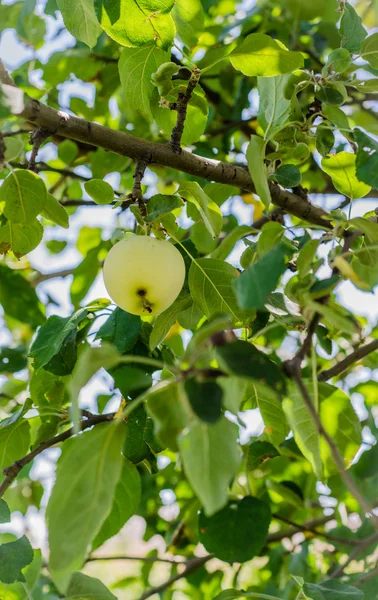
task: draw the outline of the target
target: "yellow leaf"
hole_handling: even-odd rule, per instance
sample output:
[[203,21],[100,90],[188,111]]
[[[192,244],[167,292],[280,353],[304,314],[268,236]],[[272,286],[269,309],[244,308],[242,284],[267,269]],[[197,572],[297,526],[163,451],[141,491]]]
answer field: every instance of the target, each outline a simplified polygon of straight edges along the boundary
[[260,218],[263,214],[264,206],[262,202],[255,196],[251,193],[247,193],[249,194],[243,194],[241,197],[243,201],[246,205],[252,205],[254,208],[253,218],[256,220]]
[[343,276],[350,279],[353,282],[360,287],[364,289],[370,289],[368,285],[361,280],[348,262],[341,256],[337,256],[333,261],[333,267],[336,267]]

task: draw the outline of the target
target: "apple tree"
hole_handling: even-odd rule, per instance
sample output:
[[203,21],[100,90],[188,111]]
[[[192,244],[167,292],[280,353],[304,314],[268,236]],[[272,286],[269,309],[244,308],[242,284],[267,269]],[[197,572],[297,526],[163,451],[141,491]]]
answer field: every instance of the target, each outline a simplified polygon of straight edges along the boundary
[[378,282],[378,115],[378,43],[376,2],[324,0],[47,0],[6,1],[0,4],[0,181],[0,302],[2,309],[0,360],[0,597],[6,600],[101,599],[148,599],[377,600],[378,482],[377,408],[378,314],[374,291]]

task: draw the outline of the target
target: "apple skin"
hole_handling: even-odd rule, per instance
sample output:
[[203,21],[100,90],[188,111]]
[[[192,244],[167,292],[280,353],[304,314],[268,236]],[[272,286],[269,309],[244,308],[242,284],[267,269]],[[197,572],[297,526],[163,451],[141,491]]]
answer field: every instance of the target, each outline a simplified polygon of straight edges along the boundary
[[143,316],[156,316],[168,308],[175,300],[183,287],[185,276],[185,263],[180,253],[171,243],[147,236],[141,236],[133,235],[122,240],[115,244],[109,252],[104,263],[103,272],[105,286],[110,297],[120,308],[132,314]]

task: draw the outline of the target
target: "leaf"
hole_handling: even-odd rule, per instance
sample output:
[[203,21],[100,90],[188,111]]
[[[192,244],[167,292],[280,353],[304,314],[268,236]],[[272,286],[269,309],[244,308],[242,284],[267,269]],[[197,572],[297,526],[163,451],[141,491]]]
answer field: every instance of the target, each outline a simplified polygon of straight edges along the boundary
[[238,430],[236,425],[228,421],[225,417],[221,417],[216,424],[209,425],[196,419],[192,421],[178,438],[178,443],[186,476],[195,493],[203,505],[206,516],[212,515],[224,507],[228,499],[228,488],[232,478],[236,475],[240,462],[240,454],[237,442]]
[[25,582],[25,578],[22,571],[26,566],[32,562],[33,558],[33,550],[28,539],[24,536],[15,541],[0,545],[0,582],[8,584],[18,581]]
[[3,213],[8,220],[14,223],[28,223],[36,217],[43,209],[46,201],[46,189],[43,180],[36,174],[26,170],[19,169],[15,169],[7,177],[0,188],[0,208],[3,203]]
[[102,545],[105,541],[118,533],[131,516],[137,512],[141,498],[141,481],[139,473],[136,467],[126,459],[123,459],[121,475],[116,487],[111,511],[103,523],[101,528],[93,542],[92,547],[92,551]]
[[378,33],[374,33],[366,38],[362,43],[360,51],[361,58],[365,59],[374,69],[378,69]]
[[93,284],[98,274],[100,266],[98,258],[99,248],[96,247],[89,250],[83,261],[73,270],[73,279],[71,284],[70,293],[71,302],[75,308],[78,308]]
[[22,347],[16,348],[0,347],[0,373],[14,373],[22,370],[27,367],[27,363],[26,350]]
[[246,154],[250,174],[258,195],[265,206],[265,208],[268,208],[271,202],[271,198],[267,178],[264,161],[265,155],[265,147],[266,145],[263,139],[257,136],[253,135],[249,143]]
[[57,0],[57,5],[62,14],[65,26],[68,30],[75,38],[84,43],[91,48],[95,46],[98,38],[101,32],[101,28],[99,24],[95,13],[93,0]]
[[69,227],[69,218],[68,214],[66,210],[51,193],[47,193],[46,197],[46,201],[42,210],[41,215],[56,224],[66,229]]
[[285,380],[281,370],[267,355],[260,351],[253,345],[248,342],[240,340],[236,340],[217,347],[216,351],[219,361],[223,368],[235,375],[255,380],[267,385],[278,392],[282,393],[285,389]]
[[8,220],[0,229],[0,253],[6,253],[11,249],[18,258],[30,252],[38,246],[42,239],[43,235],[43,228],[40,222],[36,219],[32,219],[30,223],[14,223]]
[[369,241],[376,243],[378,242],[378,224],[365,218],[361,217],[357,217],[350,220],[349,223],[353,225],[358,229],[359,229],[365,234]]
[[199,518],[199,539],[209,553],[214,554],[216,558],[229,563],[242,563],[250,560],[259,554],[266,541],[271,518],[270,505],[255,497],[247,496],[240,500],[233,500],[222,510],[207,518],[201,511]]
[[216,249],[211,253],[211,258],[222,260],[226,259],[233,249],[238,241],[253,231],[250,226],[244,225],[240,225],[231,230],[226,236],[220,243]]
[[116,487],[120,477],[123,461],[121,450],[124,434],[124,423],[114,422],[110,424],[101,424],[92,429],[66,441],[63,446],[62,454],[58,461],[56,480],[47,508],[50,553],[49,568],[54,580],[61,589],[66,588],[71,573],[82,566],[89,546],[95,538],[111,510]]
[[313,261],[316,255],[317,250],[319,245],[319,240],[313,239],[315,240],[309,240],[301,249],[298,255],[297,262],[297,266],[299,277],[302,278],[306,277],[310,273]]
[[[153,43],[139,48],[124,48],[119,59],[119,72],[124,96],[127,104],[131,111],[140,114],[151,123],[153,120],[153,115],[151,109],[151,103],[153,94],[155,87],[151,80],[152,73],[155,73],[159,66],[169,60],[169,54],[158,48]],[[126,20],[130,20],[131,16],[129,15]]]
[[207,423],[215,423],[221,417],[222,411],[222,406],[223,390],[215,381],[205,381],[197,380],[194,376],[186,380],[184,384],[184,388],[188,398],[191,407],[193,411],[199,419]]
[[205,15],[200,0],[176,0],[173,8],[172,15],[175,23],[178,36],[184,44],[190,48],[196,45],[198,41],[198,39],[204,28],[204,21]]
[[101,179],[92,179],[84,183],[84,188],[87,193],[93,200],[96,204],[103,205],[110,204],[114,199],[114,193],[113,189],[111,185],[105,181]]
[[192,417],[186,396],[177,384],[170,384],[156,391],[152,388],[151,392],[147,398],[147,410],[154,422],[155,428],[155,434],[160,441],[166,446],[175,452],[178,451],[177,439],[179,435],[187,425]]
[[25,455],[29,449],[30,445],[30,426],[28,421],[23,418],[25,405],[21,410],[13,414],[0,422],[0,470],[1,470],[11,465],[11,464]]
[[237,277],[236,271],[234,267],[228,263],[216,259],[205,258],[193,260],[189,273],[189,285],[191,294],[194,301],[208,318],[218,313],[227,313],[236,321],[242,320],[243,316],[237,305],[235,296],[232,287],[234,281]]
[[[318,480],[323,480],[323,467],[320,450],[320,437],[319,432],[309,410],[305,404],[301,394],[296,387],[292,385],[289,394],[283,402],[283,408],[291,428],[293,430],[294,438],[300,450],[310,463]],[[310,394],[313,388],[309,389],[311,384],[307,386]]]
[[129,46],[141,46],[156,41],[163,49],[168,49],[174,37],[175,31],[174,24],[170,13],[175,0],[120,0],[109,2],[105,0],[95,0],[96,13],[102,27],[110,37],[122,45]]
[[287,121],[291,112],[291,101],[285,98],[284,91],[290,75],[278,75],[274,77],[258,77],[257,86],[260,100],[258,112],[258,121],[265,133],[264,139],[270,138],[276,129]]
[[283,187],[292,188],[300,184],[302,178],[301,173],[299,169],[296,165],[290,164],[286,164],[279,167],[270,177]]
[[339,73],[343,72],[347,70],[351,63],[352,59],[350,52],[345,48],[338,48],[333,50],[328,57],[326,66],[325,68]]
[[41,305],[38,297],[34,289],[26,279],[18,272],[0,264],[0,278],[1,282],[0,291],[0,302],[6,314],[24,323],[28,323],[34,328],[43,323],[45,319],[44,315],[41,310]]
[[357,178],[356,171],[356,154],[345,152],[341,152],[334,155],[330,155],[322,159],[322,168],[332,179],[333,184],[340,193],[345,195],[352,200],[364,197],[369,192],[371,188]]
[[168,195],[158,194],[151,197],[148,201],[147,207],[148,215],[145,220],[148,222],[152,222],[170,213],[174,210],[180,208],[184,205],[183,201],[176,195]]
[[171,306],[162,313],[158,315],[154,324],[150,337],[149,343],[151,351],[155,349],[165,338],[169,332],[172,326],[176,323],[178,315],[183,311],[190,307],[192,301],[191,296],[183,292],[181,293]]
[[263,463],[268,459],[280,456],[275,446],[270,443],[265,441],[260,441],[258,440],[249,444],[246,453],[246,462],[248,471],[252,471],[256,469]]
[[251,76],[256,76],[269,77],[287,73],[291,73],[296,69],[303,67],[304,62],[302,55],[298,52],[291,52],[280,42],[263,33],[252,33],[245,38],[242,43],[235,48],[229,56],[231,62],[235,69],[241,71],[244,75]]
[[122,355],[124,354],[132,349],[135,345],[138,339],[141,329],[142,324],[140,316],[130,314],[117,307],[99,329],[96,335],[96,339],[108,342],[114,345]]
[[267,253],[273,248],[280,242],[284,235],[285,231],[283,227],[280,223],[274,221],[270,221],[265,223],[261,229],[261,234],[259,237],[257,244],[257,252],[260,257]]
[[223,392],[223,404],[226,409],[235,414],[239,412],[241,404],[248,386],[248,381],[240,377],[234,376],[230,376],[226,377],[219,377],[217,383],[221,388]]
[[329,154],[334,145],[335,141],[334,132],[327,126],[322,124],[317,127],[316,132],[316,148],[321,155],[325,157]]
[[116,598],[100,580],[79,572],[75,572],[72,577],[69,584],[66,597],[66,600],[76,599],[77,600],[116,600]]
[[260,259],[245,270],[233,284],[233,286],[239,305],[242,309],[262,309],[264,307],[268,294],[275,290],[280,277],[284,272],[286,268],[285,261],[286,250],[283,244],[279,244],[260,258]]
[[35,371],[48,363],[59,351],[68,335],[73,331],[77,330],[78,326],[87,315],[87,310],[84,308],[77,311],[69,317],[65,318],[55,315],[51,316],[44,325],[40,328],[34,341],[30,349],[29,356],[35,360],[33,364]]
[[264,436],[268,439],[270,443],[277,447],[284,441],[288,434],[290,429],[282,407],[282,402],[279,395],[267,385],[261,385],[260,381],[255,381],[251,387],[252,397],[260,411],[265,427],[264,432]]
[[[153,433],[153,421],[147,414],[143,404],[134,409],[132,413],[127,418],[125,430],[125,442],[122,450],[123,456],[133,463],[137,464],[151,457],[151,451],[158,453],[163,449],[156,439]],[[150,383],[145,386],[148,387]]]
[[378,143],[372,138],[363,132],[361,129],[355,128],[353,131],[358,146],[356,164],[356,173],[359,180],[375,188],[378,188]]
[[11,519],[11,514],[8,506],[6,502],[2,499],[0,499],[0,524],[9,523]]
[[308,583],[304,583],[303,592],[312,600],[363,600],[364,594],[362,591],[355,587],[350,586],[336,580],[330,580],[319,584]]
[[344,8],[340,23],[340,33],[342,37],[340,45],[355,54],[359,53],[362,42],[368,34],[362,24],[362,20],[349,2],[345,2]]
[[221,211],[217,204],[207,195],[197,182],[186,182],[181,185],[177,193],[185,198],[189,202],[193,203],[199,212],[208,230],[214,238],[218,236],[221,230],[223,219]]

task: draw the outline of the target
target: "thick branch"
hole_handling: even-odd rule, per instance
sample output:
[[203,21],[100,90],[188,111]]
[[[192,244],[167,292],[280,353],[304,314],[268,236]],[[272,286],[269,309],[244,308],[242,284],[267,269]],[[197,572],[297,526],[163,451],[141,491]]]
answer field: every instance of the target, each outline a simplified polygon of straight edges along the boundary
[[[1,498],[25,465],[29,464],[32,460],[46,449],[62,442],[74,435],[74,428],[70,428],[64,432],[50,439],[43,442],[32,451],[21,459],[17,460],[11,465],[3,470],[5,478],[0,486],[0,498]],[[96,415],[87,419],[82,420],[80,424],[80,429],[84,430],[101,423],[113,420],[114,417],[114,413],[106,413],[108,414]]]
[[363,358],[372,352],[378,349],[378,339],[376,339],[371,342],[357,349],[349,355],[329,369],[323,371],[318,374],[318,381],[325,381],[344,372],[349,367]]
[[[247,169],[227,163],[199,156],[184,150],[179,153],[175,153],[169,144],[164,144],[143,140],[125,132],[116,131],[93,122],[62,113],[25,95],[23,111],[17,115],[37,126],[64,137],[96,146],[136,160],[147,156],[151,156],[151,163],[162,166],[167,166],[189,174],[211,181],[233,185],[245,190],[254,191],[254,185]],[[272,202],[294,216],[326,229],[332,228],[330,215],[320,208],[271,182],[270,187]],[[10,85],[14,85],[12,81],[3,69],[3,76],[0,70],[0,82]]]

